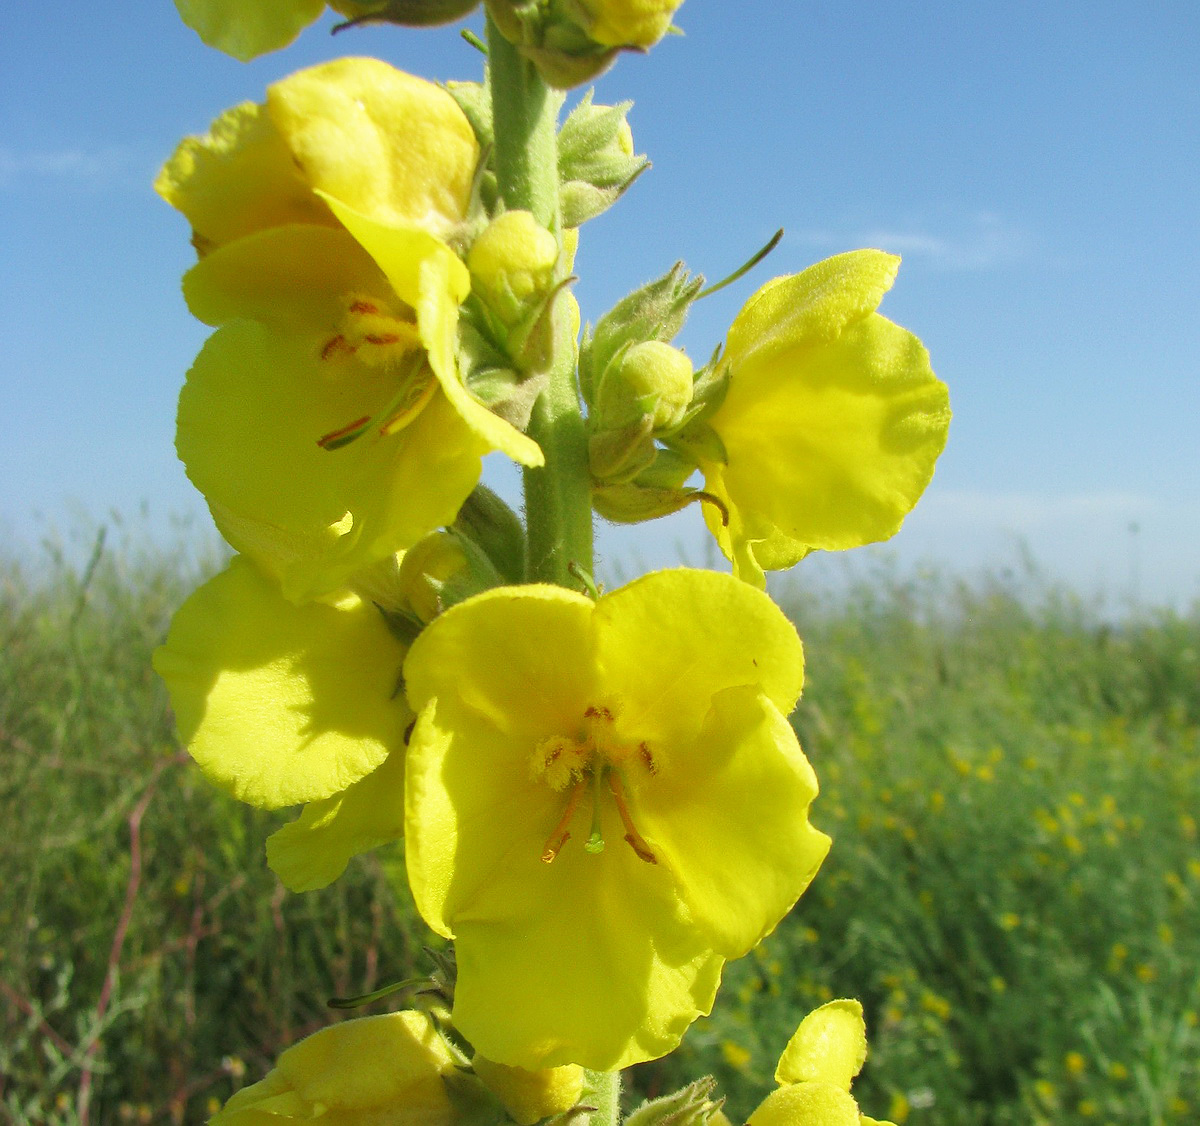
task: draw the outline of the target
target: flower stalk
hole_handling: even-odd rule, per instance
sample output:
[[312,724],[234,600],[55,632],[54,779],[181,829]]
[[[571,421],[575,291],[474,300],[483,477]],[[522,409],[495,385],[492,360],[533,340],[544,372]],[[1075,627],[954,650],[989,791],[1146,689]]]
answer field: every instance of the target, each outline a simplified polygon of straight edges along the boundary
[[[552,308],[552,342],[548,385],[533,408],[528,431],[545,453],[545,466],[523,473],[527,527],[526,579],[578,588],[571,566],[590,574],[593,568],[591,488],[586,435],[575,378],[575,326],[567,300],[556,299]],[[494,114],[494,157],[500,194],[509,210],[526,209],[561,241],[556,121],[562,97],[548,87],[536,70],[488,19],[489,76]],[[566,271],[560,257],[560,280]]]

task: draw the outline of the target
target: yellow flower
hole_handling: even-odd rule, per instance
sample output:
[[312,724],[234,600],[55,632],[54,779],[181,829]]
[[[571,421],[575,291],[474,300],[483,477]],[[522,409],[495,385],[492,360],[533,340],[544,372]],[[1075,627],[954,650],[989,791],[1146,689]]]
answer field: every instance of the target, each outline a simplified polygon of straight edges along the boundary
[[194,593],[175,615],[165,644],[154,654],[154,667],[167,685],[181,738],[206,775],[221,788],[252,805],[272,809],[308,802],[299,819],[274,833],[267,845],[270,865],[293,891],[322,887],[338,877],[351,856],[400,837],[403,831],[403,736],[413,716],[396,690],[404,652],[374,607],[349,594],[332,603],[290,604],[248,560],[240,557]]
[[405,665],[407,692],[418,717],[408,749],[405,841],[410,884],[420,913],[438,933],[455,939],[458,970],[453,1016],[456,1026],[487,1058],[528,1069],[571,1063],[610,1071],[672,1051],[692,1021],[711,1007],[724,959],[743,955],[777,924],[811,880],[830,842],[806,820],[817,782],[785,717],[800,694],[803,654],[794,628],[767,597],[724,574],[684,570],[652,574],[594,601],[561,588],[537,585],[497,589],[468,600],[440,615],[416,640]]
[[[302,30],[317,20],[327,7],[325,0],[174,0],[180,16],[206,44],[244,61],[286,46],[293,42]],[[329,0],[329,7],[348,19],[378,16],[409,24],[422,25],[449,22],[467,14],[477,5],[478,0]]]
[[237,1092],[210,1122],[214,1126],[259,1126],[276,1121],[319,1121],[347,1126],[366,1126],[385,1122],[393,1126],[450,1126],[459,1120],[448,1095],[444,1078],[454,1075],[456,1061],[425,1013],[407,1011],[347,1021],[321,1030],[283,1052],[273,1070],[262,1080]]
[[447,242],[463,223],[479,152],[470,124],[445,91],[372,59],[343,59],[300,72],[270,87],[265,105],[243,104],[220,117],[207,137],[186,139],[158,177],[157,189],[190,220],[201,259],[184,278],[184,293],[195,316],[219,328],[199,354],[180,397],[176,448],[227,539],[279,579],[288,598],[298,601],[336,591],[358,570],[407,547],[432,528],[451,522],[479,477],[482,453],[498,448],[526,465],[542,464],[538,445],[475,400],[459,375],[456,352],[459,306],[470,291],[470,275]]
[[856,1000],[833,1000],[806,1015],[782,1054],[775,1075],[780,1086],[765,1099],[749,1118],[747,1126],[858,1126],[876,1121],[861,1114],[850,1092],[851,1083],[862,1067],[867,1055],[867,1044],[861,1004]]
[[706,506],[705,519],[739,576],[761,587],[765,570],[788,568],[813,549],[843,550],[893,536],[927,485],[946,439],[950,415],[947,390],[930,369],[927,351],[915,336],[874,312],[898,271],[899,258],[874,250],[861,250],[830,258],[796,275],[774,279],[751,297],[730,328],[724,357],[729,385],[723,402],[707,421],[724,450],[697,450],[706,490],[720,499],[728,513],[727,525],[712,506]]

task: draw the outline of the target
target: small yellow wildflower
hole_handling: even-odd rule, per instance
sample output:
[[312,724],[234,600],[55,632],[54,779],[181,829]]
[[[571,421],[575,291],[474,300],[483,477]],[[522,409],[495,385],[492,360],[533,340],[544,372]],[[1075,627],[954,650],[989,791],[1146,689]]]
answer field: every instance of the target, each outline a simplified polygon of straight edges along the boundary
[[1069,1051],[1064,1058],[1064,1066],[1069,1075],[1074,1077],[1078,1077],[1082,1075],[1086,1069],[1086,1061],[1084,1056],[1077,1051]]
[[750,1052],[742,1046],[730,1040],[724,1040],[721,1044],[721,1054],[726,1063],[737,1071],[745,1071],[748,1067],[752,1058]]

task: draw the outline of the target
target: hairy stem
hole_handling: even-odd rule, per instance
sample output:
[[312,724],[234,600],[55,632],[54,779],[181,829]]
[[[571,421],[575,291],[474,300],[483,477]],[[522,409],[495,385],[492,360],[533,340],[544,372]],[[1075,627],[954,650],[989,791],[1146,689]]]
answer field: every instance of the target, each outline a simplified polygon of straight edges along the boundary
[[[591,484],[587,453],[587,437],[577,389],[575,326],[566,296],[554,300],[552,356],[549,367],[549,384],[534,406],[528,432],[545,452],[545,467],[523,470],[527,527],[526,579],[581,589],[571,572],[572,565],[590,575],[593,568]],[[544,83],[533,66],[488,20],[489,72],[494,115],[495,163],[500,194],[508,208],[528,210],[561,241],[556,126],[561,97]]]

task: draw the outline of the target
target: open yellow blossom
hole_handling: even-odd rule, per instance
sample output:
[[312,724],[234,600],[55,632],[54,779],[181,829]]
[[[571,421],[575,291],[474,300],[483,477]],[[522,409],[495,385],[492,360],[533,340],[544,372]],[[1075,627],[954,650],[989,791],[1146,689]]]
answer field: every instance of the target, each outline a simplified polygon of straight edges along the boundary
[[775,1077],[781,1086],[766,1098],[749,1118],[747,1126],[893,1126],[861,1115],[850,1089],[852,1081],[861,1069],[868,1053],[861,1003],[856,1000],[834,1000],[823,1005],[805,1017],[780,1058]]
[[406,1011],[346,1021],[321,1030],[282,1052],[275,1068],[262,1080],[237,1092],[210,1122],[211,1126],[264,1126],[276,1122],[317,1120],[340,1126],[368,1126],[386,1123],[390,1126],[451,1126],[459,1120],[446,1089],[445,1078],[454,1074],[456,1060],[425,1013]]
[[458,970],[453,1021],[479,1052],[498,1062],[536,1070],[572,1062],[601,1071],[619,1068],[672,1051],[691,1022],[711,1006],[724,960],[743,955],[779,922],[814,876],[830,842],[807,821],[817,782],[786,719],[803,685],[803,652],[794,628],[765,595],[725,574],[683,570],[653,573],[594,601],[559,587],[536,585],[494,589],[442,613],[416,640],[405,666],[407,692],[418,717],[408,749],[405,840],[409,879],[419,910],[436,932],[455,939]]
[[815,549],[842,550],[893,536],[929,482],[946,438],[950,415],[947,388],[933,375],[925,348],[914,335],[874,312],[898,271],[899,258],[874,250],[860,250],[830,258],[796,275],[774,279],[752,296],[730,327],[724,359],[729,385],[720,407],[707,420],[724,450],[697,453],[708,491],[722,501],[729,519],[706,505],[706,521],[740,577],[761,586],[765,570],[787,568]]
[[433,528],[450,522],[478,479],[484,452],[499,448],[527,466],[543,461],[537,445],[472,397],[457,366],[458,308],[470,291],[470,274],[446,241],[463,223],[479,153],[471,127],[448,93],[372,59],[343,59],[300,72],[271,87],[265,105],[240,105],[218,119],[207,137],[187,139],[159,175],[158,191],[189,218],[201,259],[184,278],[184,294],[195,316],[219,328],[200,352],[181,395],[176,446],[192,480],[205,495],[222,534],[276,577],[289,598],[298,601],[336,591],[357,570],[403,549]]
[[267,844],[270,864],[293,891],[325,886],[340,874],[351,856],[400,837],[403,831],[403,738],[413,715],[396,689],[405,649],[392,637],[377,609],[349,594],[332,603],[290,604],[250,561],[241,557],[191,595],[175,616],[165,644],[154,654],[154,666],[167,685],[181,738],[206,775],[221,788],[252,805],[271,809],[309,802],[299,819],[276,832]]

